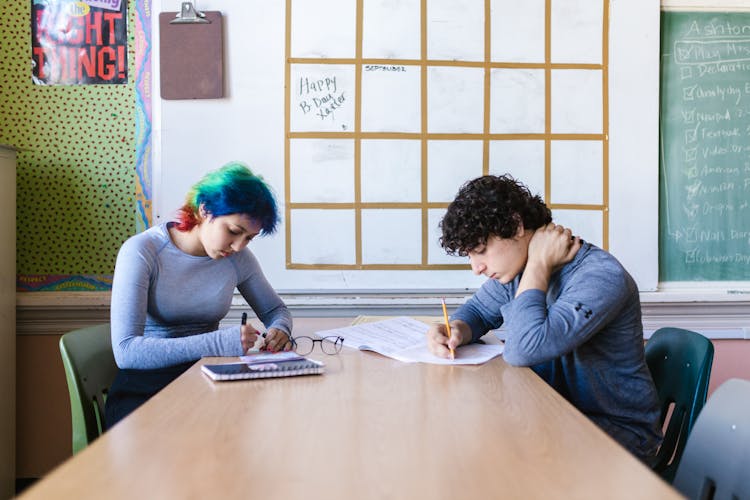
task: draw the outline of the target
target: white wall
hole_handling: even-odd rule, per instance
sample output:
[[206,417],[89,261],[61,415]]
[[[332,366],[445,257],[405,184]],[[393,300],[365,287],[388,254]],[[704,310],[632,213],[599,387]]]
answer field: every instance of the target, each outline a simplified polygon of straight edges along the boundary
[[[159,99],[158,51],[154,52],[153,106],[154,162],[154,223],[169,220],[187,190],[203,173],[234,159],[243,161],[258,169],[276,190],[283,206],[285,190],[285,2],[207,0],[197,3],[199,9],[221,11],[224,16],[225,40],[226,98],[213,100],[167,101]],[[564,157],[570,158],[568,170],[552,170],[552,201],[562,190],[574,204],[577,191],[599,191],[598,197],[609,196],[608,211],[553,210],[556,218],[592,242],[602,245],[607,238],[610,250],[626,265],[644,291],[657,289],[658,178],[657,165],[659,6],[657,0],[635,0],[610,3],[608,112],[603,104],[598,112],[609,118],[609,154],[598,173],[575,176],[576,159],[585,157],[587,149],[565,151]],[[426,291],[471,290],[483,282],[466,270],[357,270],[327,269],[314,270],[287,269],[284,226],[278,234],[251,243],[274,287],[290,291],[317,290],[342,291],[372,290],[389,291],[417,290]],[[341,1],[341,7],[354,4],[350,0],[329,0],[326,9],[308,10],[304,16],[310,29],[303,34],[313,43],[332,44],[324,38],[353,30],[352,9],[334,9],[336,2]],[[341,254],[349,252],[343,230],[321,224],[310,231],[325,249],[292,247],[292,258],[324,263],[324,249]],[[553,30],[553,54],[575,49],[575,30],[563,36]],[[411,46],[413,31],[393,29],[390,34],[404,43],[397,46]],[[541,176],[514,172],[520,179],[543,188],[544,171]],[[522,153],[513,166],[538,164],[536,153]],[[452,2],[428,1],[428,16],[440,14],[440,5],[449,10]],[[159,10],[176,11],[174,3],[162,1],[154,3],[155,21]],[[400,242],[416,231],[396,227],[391,231]],[[539,33],[522,31],[530,40],[518,40],[519,47],[538,42]],[[521,8],[521,3],[493,1],[493,9]],[[456,192],[458,180],[450,178],[451,185],[437,186],[436,191]],[[293,243],[309,225],[292,226]],[[466,42],[460,47],[467,59],[472,59],[471,43]],[[602,234],[602,212],[609,216],[608,235]],[[492,127],[510,126],[515,122],[498,122],[491,116]],[[300,0],[291,0],[293,10],[308,4]],[[366,120],[362,122],[383,125],[383,117]],[[441,25],[440,19],[430,19],[429,29]],[[434,234],[430,235],[431,253],[437,248]],[[441,48],[430,45],[429,49],[439,58]],[[158,26],[154,27],[154,47],[158,47]],[[567,113],[569,121],[576,122],[575,113]],[[474,177],[474,170],[469,169],[464,178]],[[362,97],[365,104],[378,96]],[[406,9],[411,2],[403,0],[399,4]],[[496,27],[492,37],[500,36],[500,27]],[[434,107],[429,114],[433,117],[440,112]],[[328,184],[317,186],[322,193]],[[553,133],[560,120],[552,123]],[[377,250],[364,255],[379,255]]]

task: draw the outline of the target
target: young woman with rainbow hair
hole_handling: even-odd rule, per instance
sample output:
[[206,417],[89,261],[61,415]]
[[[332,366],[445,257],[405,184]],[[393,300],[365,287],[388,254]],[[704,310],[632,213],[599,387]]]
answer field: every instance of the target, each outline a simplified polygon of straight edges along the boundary
[[236,287],[266,328],[264,349],[272,351],[291,349],[292,318],[285,304],[267,281],[258,262],[247,245],[256,236],[274,234],[279,218],[276,201],[272,191],[262,178],[241,163],[231,163],[204,176],[187,194],[185,203],[177,213],[176,220],[155,226],[128,239],[118,253],[113,282],[111,305],[111,331],[113,352],[119,371],[107,398],[106,422],[109,427],[134,410],[203,356],[240,356],[255,345],[259,333],[249,323],[219,329],[219,322],[229,311]]

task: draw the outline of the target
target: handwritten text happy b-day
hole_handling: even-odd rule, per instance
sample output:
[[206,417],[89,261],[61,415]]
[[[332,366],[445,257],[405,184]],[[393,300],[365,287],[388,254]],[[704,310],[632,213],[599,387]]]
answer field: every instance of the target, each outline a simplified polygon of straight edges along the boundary
[[316,78],[304,76],[299,78],[298,87],[298,95],[302,98],[298,104],[303,114],[313,113],[323,120],[328,119],[335,120],[335,111],[340,108],[347,102],[344,91],[338,92],[337,80],[335,76]]

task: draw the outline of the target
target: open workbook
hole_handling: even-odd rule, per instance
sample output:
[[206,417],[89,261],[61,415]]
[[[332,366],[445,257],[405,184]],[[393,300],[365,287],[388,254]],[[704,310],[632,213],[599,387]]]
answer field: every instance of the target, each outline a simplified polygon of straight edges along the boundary
[[202,365],[201,370],[213,380],[220,381],[250,379],[259,379],[320,374],[324,373],[325,367],[323,363],[303,357],[292,352],[282,352],[278,353],[262,353],[241,357],[241,362]]
[[365,350],[369,350],[403,362],[420,362],[438,364],[481,364],[501,354],[504,346],[496,344],[485,344],[475,343],[462,346],[455,350],[455,359],[446,359],[437,357],[430,353],[427,347],[426,335],[429,325],[421,321],[406,316],[386,319],[379,321],[361,323],[346,327],[316,332],[320,337],[333,336],[340,336],[344,338],[344,346]]

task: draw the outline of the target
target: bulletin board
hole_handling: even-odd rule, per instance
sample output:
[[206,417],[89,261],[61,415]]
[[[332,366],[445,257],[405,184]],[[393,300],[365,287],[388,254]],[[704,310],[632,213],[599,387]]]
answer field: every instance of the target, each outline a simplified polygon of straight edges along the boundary
[[[511,173],[546,200],[557,222],[573,227],[576,234],[616,254],[645,291],[656,287],[657,215],[658,2],[640,0],[612,6],[608,1],[414,0],[389,1],[291,0],[283,2],[202,2],[199,7],[222,11],[226,22],[227,98],[202,101],[160,101],[155,108],[155,223],[172,218],[189,186],[207,171],[231,160],[245,161],[263,175],[278,192],[283,220],[280,234],[251,243],[273,285],[283,290],[460,290],[476,288],[484,280],[471,274],[465,258],[447,256],[438,244],[440,218],[463,182],[483,174]],[[632,32],[646,33],[633,40]]]

